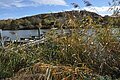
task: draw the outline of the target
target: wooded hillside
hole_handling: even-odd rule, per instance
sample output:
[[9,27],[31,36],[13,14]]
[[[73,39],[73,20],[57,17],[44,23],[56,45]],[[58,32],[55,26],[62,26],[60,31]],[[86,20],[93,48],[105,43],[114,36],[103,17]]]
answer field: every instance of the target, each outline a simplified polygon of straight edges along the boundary
[[82,24],[89,22],[88,23],[96,24],[95,25],[97,24],[99,28],[100,27],[104,27],[105,24],[110,24],[115,26],[112,27],[119,27],[120,25],[120,17],[113,17],[107,16],[103,17],[95,13],[86,11],[85,10],[83,11],[68,11],[56,13],[52,13],[42,14],[26,17],[24,17],[19,19],[11,20],[13,19],[4,20],[0,20],[0,29],[5,29],[3,30],[11,29],[9,30],[24,29],[35,29],[39,27],[42,28],[47,29],[45,28],[50,28],[54,27],[59,28],[63,27],[64,28],[72,28],[77,26],[78,27],[83,27],[83,28],[86,26]]

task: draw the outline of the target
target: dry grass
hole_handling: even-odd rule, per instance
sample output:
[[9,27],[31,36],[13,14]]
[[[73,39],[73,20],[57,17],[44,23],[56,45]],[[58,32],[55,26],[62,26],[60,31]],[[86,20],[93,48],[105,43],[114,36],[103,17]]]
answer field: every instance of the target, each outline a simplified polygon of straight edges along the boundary
[[[117,39],[120,34],[120,29],[119,31],[116,35],[116,36],[112,34],[112,31],[109,24],[104,27],[106,28],[97,28],[95,27],[99,25],[92,24],[94,23],[90,17],[87,17],[87,21],[83,22],[82,24],[76,21],[75,18],[70,16],[68,21],[67,19],[65,25],[66,24],[73,26],[73,28],[69,30],[70,34],[65,34],[64,29],[61,28],[61,34],[57,34],[56,30],[52,30],[45,35],[45,40],[44,44],[32,45],[28,45],[20,47],[20,45],[16,45],[12,44],[7,47],[6,49],[2,49],[0,52],[0,79],[1,79],[13,76],[12,80],[78,80],[84,80],[86,79],[91,80],[105,80],[106,76],[107,75],[109,79],[107,80],[110,80],[115,79],[120,77],[120,41]],[[84,29],[80,27],[82,26],[86,26]],[[89,34],[89,30],[93,30],[90,32]],[[100,79],[101,77],[103,75],[102,79]],[[60,25],[62,26],[65,24]],[[93,26],[90,28],[88,27]]]
[[[69,66],[64,66],[60,65],[54,66],[49,64],[39,63],[38,63],[36,64],[30,68],[26,69],[22,69],[19,71],[18,72],[15,77],[11,78],[13,80],[34,80],[32,79],[37,80],[74,80],[78,79],[83,80],[85,75],[90,75],[92,76],[90,73],[93,71],[88,68],[84,66],[82,67],[76,67],[76,68]],[[84,75],[83,73],[84,71]]]

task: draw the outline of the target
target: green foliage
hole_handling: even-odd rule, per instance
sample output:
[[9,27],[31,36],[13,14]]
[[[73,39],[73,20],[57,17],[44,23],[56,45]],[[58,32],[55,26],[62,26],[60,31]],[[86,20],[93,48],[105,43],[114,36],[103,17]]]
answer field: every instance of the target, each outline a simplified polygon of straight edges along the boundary
[[15,45],[11,45],[7,47],[10,47],[6,50],[2,50],[0,53],[0,79],[3,78],[9,77],[13,75],[19,70],[22,68],[24,68],[30,66],[34,63],[35,63],[35,59],[36,61],[39,57],[36,52],[41,53],[37,51],[39,50],[37,49],[36,51],[36,48],[32,47],[27,48],[23,47],[24,48],[18,47]]

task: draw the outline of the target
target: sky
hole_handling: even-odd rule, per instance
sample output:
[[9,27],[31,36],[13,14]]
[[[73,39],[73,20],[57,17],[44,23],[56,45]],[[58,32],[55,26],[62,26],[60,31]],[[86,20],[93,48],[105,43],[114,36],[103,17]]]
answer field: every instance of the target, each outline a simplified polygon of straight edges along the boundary
[[65,11],[73,10],[76,8],[72,8],[74,7],[70,4],[72,3],[76,3],[79,4],[80,8],[80,10],[85,10],[98,13],[99,14],[103,16],[106,15],[111,15],[111,13],[112,12],[108,11],[109,7],[108,2],[113,1],[111,0],[87,0],[93,5],[90,7],[86,7],[83,2],[82,0],[0,0],[0,20],[5,19],[14,19],[23,17],[28,16],[36,15],[38,14],[51,13]]

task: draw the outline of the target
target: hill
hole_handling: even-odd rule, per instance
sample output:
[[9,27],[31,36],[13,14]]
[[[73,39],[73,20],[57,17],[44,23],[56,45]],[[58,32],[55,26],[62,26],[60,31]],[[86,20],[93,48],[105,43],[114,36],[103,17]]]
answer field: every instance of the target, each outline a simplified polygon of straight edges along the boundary
[[90,24],[91,23],[96,25],[96,24],[100,26],[98,27],[104,27],[105,24],[111,24],[113,25],[114,23],[114,27],[119,27],[120,25],[120,18],[118,17],[112,17],[108,16],[102,17],[102,16],[97,14],[93,12],[89,12],[84,10],[82,11],[69,11],[54,13],[40,14],[32,16],[20,18],[20,19],[11,20],[13,19],[4,20],[0,20],[0,29],[6,30],[10,29],[8,30],[14,30],[18,29],[16,30],[23,29],[35,29],[39,27],[39,28],[43,28],[46,29],[54,27],[59,28],[63,27],[64,28],[72,28],[77,26],[78,28],[79,26],[85,28],[82,26],[86,26],[86,24]]

